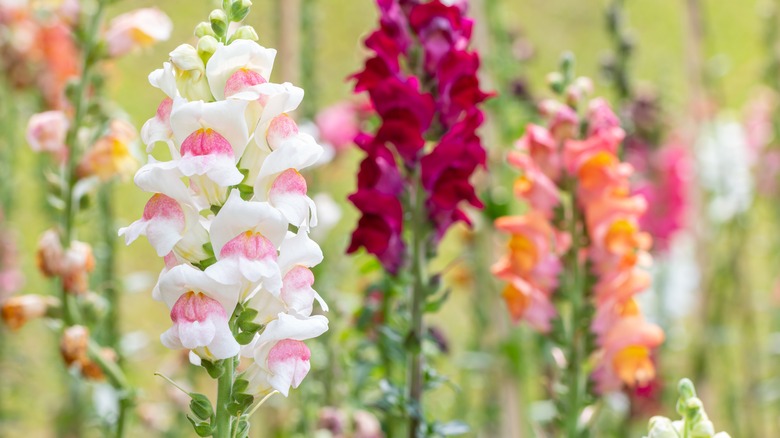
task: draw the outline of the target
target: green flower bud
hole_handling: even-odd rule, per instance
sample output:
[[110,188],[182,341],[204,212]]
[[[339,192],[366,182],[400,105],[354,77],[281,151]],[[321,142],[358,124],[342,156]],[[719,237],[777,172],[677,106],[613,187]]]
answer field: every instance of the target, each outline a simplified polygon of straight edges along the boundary
[[224,11],[218,9],[213,10],[209,16],[209,20],[213,31],[218,38],[223,38],[227,34],[228,24],[228,18]]
[[216,37],[216,35],[213,30],[210,23],[206,22],[200,22],[196,27],[194,33],[196,37],[201,38],[207,35],[209,36]]
[[231,6],[229,10],[229,16],[231,21],[238,22],[243,20],[247,15],[252,4],[251,0],[235,0]]
[[231,38],[231,42],[240,39],[245,40],[258,41],[259,37],[255,30],[252,26],[242,26],[238,28]]
[[206,63],[211,56],[216,50],[219,44],[217,40],[212,36],[207,35],[199,39],[197,46],[197,50],[200,57]]

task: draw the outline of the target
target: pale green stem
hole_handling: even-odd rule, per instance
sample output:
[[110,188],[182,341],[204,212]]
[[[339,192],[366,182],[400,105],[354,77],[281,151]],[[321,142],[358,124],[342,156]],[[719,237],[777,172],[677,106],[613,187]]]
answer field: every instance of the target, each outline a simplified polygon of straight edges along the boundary
[[409,355],[409,374],[408,391],[410,403],[416,408],[416,412],[409,416],[409,424],[408,437],[417,438],[423,416],[423,353],[422,348],[424,328],[423,319],[423,306],[426,296],[428,282],[427,271],[427,252],[428,234],[425,229],[428,221],[424,200],[425,194],[419,175],[415,175],[415,192],[411,201],[413,207],[411,216],[412,238],[412,270],[413,282],[411,290],[411,335],[417,347]]
[[584,358],[583,355],[585,336],[581,331],[581,318],[584,299],[584,292],[581,279],[582,275],[582,267],[579,259],[580,243],[579,219],[576,192],[574,186],[571,190],[571,203],[569,213],[569,231],[571,235],[572,243],[567,259],[565,271],[569,277],[568,292],[568,297],[571,308],[568,346],[568,352],[566,374],[566,381],[568,392],[568,398],[565,424],[567,437],[574,438],[579,436],[578,424],[581,412],[583,381],[582,377],[581,362]]
[[235,363],[234,365],[234,358],[225,359],[225,370],[218,380],[218,388],[216,409],[215,430],[214,438],[230,438],[231,434],[231,421],[232,417],[227,408],[228,404],[231,402]]

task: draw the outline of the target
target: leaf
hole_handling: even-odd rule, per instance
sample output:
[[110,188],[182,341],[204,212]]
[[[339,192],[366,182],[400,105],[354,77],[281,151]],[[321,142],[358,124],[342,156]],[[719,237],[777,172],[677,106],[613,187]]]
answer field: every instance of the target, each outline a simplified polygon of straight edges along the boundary
[[246,332],[257,333],[263,326],[263,325],[255,323],[251,321],[244,321],[238,323],[238,327],[244,332]]
[[235,380],[234,384],[233,385],[233,392],[236,393],[241,393],[245,392],[248,387],[249,383],[247,379],[238,378],[240,379]]
[[236,341],[241,345],[247,345],[252,342],[254,338],[256,333],[252,332],[241,332],[235,336]]
[[201,364],[207,371],[210,377],[214,379],[218,379],[224,372],[224,367],[221,361],[214,363],[203,359]]
[[207,420],[211,419],[214,414],[213,408],[211,402],[205,395],[198,393],[188,393],[192,399],[190,403],[190,408],[194,415],[198,418],[202,420]]
[[431,313],[438,312],[449,297],[452,289],[447,289],[437,298],[430,300],[425,303],[424,312],[427,313]]
[[193,428],[198,436],[203,437],[207,437],[212,436],[214,431],[212,427],[209,423],[203,422],[198,422],[187,414],[187,420],[192,424]]
[[241,312],[237,319],[237,322],[239,325],[241,328],[241,324],[248,321],[250,322],[254,320],[259,313],[258,310],[251,308],[247,308]]

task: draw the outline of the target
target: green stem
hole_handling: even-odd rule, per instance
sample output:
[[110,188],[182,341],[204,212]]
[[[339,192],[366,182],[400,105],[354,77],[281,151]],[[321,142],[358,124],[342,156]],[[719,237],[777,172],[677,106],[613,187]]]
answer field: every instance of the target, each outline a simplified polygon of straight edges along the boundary
[[423,320],[423,303],[426,297],[426,290],[428,282],[427,273],[427,257],[426,250],[428,239],[426,230],[427,212],[424,204],[425,194],[419,175],[415,175],[416,186],[412,201],[413,208],[411,217],[412,239],[412,268],[413,282],[411,292],[411,335],[416,345],[409,357],[409,381],[408,385],[409,401],[415,410],[409,417],[409,424],[408,437],[417,438],[423,416],[422,396],[423,392],[423,355],[422,346],[424,325]]
[[583,273],[579,257],[581,239],[579,223],[580,219],[578,212],[577,200],[575,192],[576,188],[572,187],[571,192],[571,202],[569,214],[569,231],[571,235],[572,245],[568,253],[566,270],[569,274],[568,297],[571,306],[570,323],[570,335],[568,340],[568,352],[566,374],[566,379],[568,391],[568,395],[565,424],[567,436],[571,438],[579,437],[579,428],[578,424],[581,411],[581,405],[584,399],[582,395],[583,385],[581,361],[585,358],[584,351],[585,336],[582,332],[581,327],[584,299],[584,290],[581,278]]
[[228,405],[231,401],[232,397],[232,390],[235,364],[233,358],[225,359],[225,370],[218,380],[218,388],[216,409],[215,430],[214,438],[230,438],[231,434],[231,415],[227,409]]
[[[83,44],[82,51],[82,78],[77,83],[72,104],[74,109],[74,116],[66,136],[65,143],[68,149],[68,158],[63,173],[65,206],[63,214],[63,230],[62,241],[64,246],[68,247],[73,238],[75,217],[74,190],[77,182],[76,167],[78,163],[79,151],[77,144],[79,129],[82,125],[88,105],[87,98],[87,91],[93,79],[93,69],[96,63],[95,51],[100,33],[106,0],[98,0],[97,8],[85,30],[86,39]],[[66,327],[74,324],[81,318],[72,296],[62,287],[63,318]]]
[[114,214],[112,200],[114,183],[110,181],[100,185],[98,193],[98,205],[100,213],[102,239],[104,244],[101,277],[101,288],[108,304],[107,312],[104,321],[105,339],[106,345],[110,346],[119,352],[118,345],[120,338],[119,323],[121,315],[119,311],[119,292],[117,288],[115,267],[116,263],[116,231],[114,225]]

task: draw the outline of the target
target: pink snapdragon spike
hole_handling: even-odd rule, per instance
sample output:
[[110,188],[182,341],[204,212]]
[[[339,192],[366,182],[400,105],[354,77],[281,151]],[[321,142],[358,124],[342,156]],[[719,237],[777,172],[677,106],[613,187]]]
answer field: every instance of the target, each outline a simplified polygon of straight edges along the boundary
[[[586,270],[588,275],[581,291],[591,298],[583,306],[594,311],[581,321],[587,324],[598,346],[590,352],[598,367],[592,376],[599,392],[644,385],[654,377],[655,369],[651,353],[663,340],[662,329],[644,320],[634,298],[650,286],[651,277],[647,270],[653,262],[649,252],[652,242],[651,235],[642,229],[642,218],[649,206],[642,196],[632,195],[630,182],[634,169],[618,157],[618,149],[625,136],[618,119],[604,99],[593,99],[588,104],[582,123],[588,129],[580,133],[580,117],[572,106],[553,101],[541,102],[541,113],[548,118],[546,126],[529,125],[516,150],[509,154],[508,161],[522,172],[515,186],[515,195],[527,204],[529,211],[520,216],[501,217],[495,221],[496,228],[511,234],[508,253],[493,266],[493,273],[507,284],[503,295],[513,320],[522,320],[541,332],[552,330],[551,319],[556,317],[556,309],[550,297],[559,289],[558,276],[566,278],[575,270]],[[582,101],[591,87],[585,80],[576,80],[568,86],[568,98]],[[569,204],[561,216],[558,203],[565,199]],[[581,372],[575,366],[566,372]]]
[[110,22],[105,37],[110,57],[119,57],[135,49],[148,47],[157,42],[166,40],[170,37],[173,27],[172,22],[168,16],[157,8],[143,8],[120,15],[115,18]]

